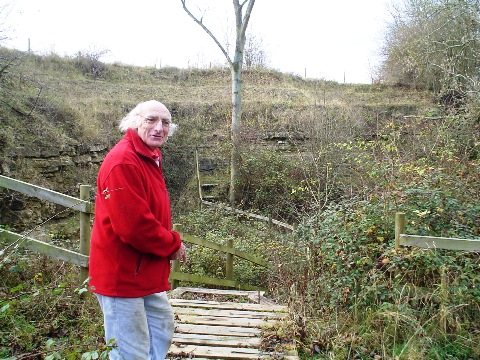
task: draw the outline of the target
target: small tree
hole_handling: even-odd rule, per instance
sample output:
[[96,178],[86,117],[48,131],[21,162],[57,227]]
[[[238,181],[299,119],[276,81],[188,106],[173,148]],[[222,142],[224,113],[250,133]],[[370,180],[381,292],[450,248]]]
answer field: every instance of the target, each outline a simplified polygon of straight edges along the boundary
[[235,202],[235,186],[239,165],[238,149],[240,144],[240,134],[242,109],[241,98],[241,78],[244,55],[244,51],[246,40],[246,32],[255,0],[233,0],[235,20],[236,37],[234,55],[231,57],[225,47],[221,44],[217,38],[206,26],[203,22],[203,17],[196,17],[188,8],[186,4],[186,0],[180,0],[186,13],[209,35],[221,50],[230,66],[232,82],[232,110],[231,133],[232,146],[231,161],[230,202],[233,206]]
[[403,0],[403,6],[396,7],[392,12],[393,21],[390,26],[385,42],[384,51],[385,58],[383,70],[384,77],[392,82],[414,85],[426,86],[443,95],[457,94],[463,96],[476,88],[480,66],[480,6],[478,0]]
[[105,49],[101,50],[94,50],[96,49],[88,51],[80,51],[78,52],[75,60],[76,66],[86,74],[90,74],[95,79],[99,78],[102,74],[103,70],[105,69],[105,65],[99,59],[110,51]]
[[267,66],[267,56],[264,50],[262,39],[257,36],[253,34],[248,34],[250,35],[246,38],[246,42],[244,52],[244,60],[245,68],[249,69],[256,68],[263,68]]

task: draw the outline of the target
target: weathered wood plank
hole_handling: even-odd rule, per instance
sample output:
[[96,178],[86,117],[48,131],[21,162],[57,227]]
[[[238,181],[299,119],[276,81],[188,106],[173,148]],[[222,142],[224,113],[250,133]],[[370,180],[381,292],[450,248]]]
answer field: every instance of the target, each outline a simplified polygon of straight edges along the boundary
[[236,326],[207,326],[195,324],[190,324],[176,323],[175,329],[175,333],[207,334],[216,335],[232,336],[249,337],[255,337],[260,335],[262,329],[256,328],[247,328]]
[[70,263],[84,267],[88,266],[89,257],[85,255],[69,250],[47,243],[9,231],[0,228],[0,235],[8,240],[8,241],[13,242],[18,240],[18,246],[29,249],[29,250],[49,256],[59,260],[66,261]]
[[264,312],[245,310],[212,309],[197,308],[179,307],[175,308],[175,313],[180,315],[201,316],[214,316],[218,317],[239,318],[262,319],[283,318],[288,314],[277,312]]
[[226,302],[208,301],[196,300],[174,299],[170,299],[170,303],[172,306],[193,307],[207,308],[216,309],[249,310],[256,311],[279,312],[288,312],[288,307],[281,305],[260,304],[252,303],[232,303]]
[[171,292],[172,297],[182,296],[185,293],[200,293],[204,294],[225,295],[231,295],[240,297],[245,296],[247,297],[251,295],[258,295],[259,292],[262,297],[266,291],[249,291],[221,289],[202,288],[184,287],[179,287]]
[[400,234],[400,245],[405,246],[414,246],[426,249],[442,249],[453,250],[476,251],[480,251],[480,239],[469,239],[449,238],[426,236]]
[[250,302],[254,303],[258,303],[276,305],[276,303],[269,299],[264,296],[265,291],[261,290],[247,291],[249,290],[233,290],[217,289],[203,288],[181,287],[177,287],[169,293],[172,298],[180,298],[183,294],[188,293],[204,294],[219,295],[231,295],[241,297],[247,297]]
[[196,324],[202,324],[210,326],[232,326],[251,327],[258,328],[266,326],[271,326],[275,324],[277,320],[270,319],[266,319],[236,318],[223,317],[211,316],[193,316],[181,314],[176,313],[177,320],[183,323]]
[[169,355],[174,355],[188,357],[195,357],[202,356],[209,359],[277,359],[281,357],[283,359],[298,359],[298,357],[287,354],[271,354],[260,351],[262,350],[247,348],[239,348],[233,347],[229,348],[209,346],[189,345],[179,346],[173,343],[169,351]]
[[174,343],[190,344],[205,345],[213,346],[232,347],[259,347],[261,343],[261,339],[258,337],[249,337],[227,336],[207,334],[197,334],[179,333],[175,333],[173,339]]
[[207,358],[228,359],[258,359],[261,355],[260,351],[256,349],[246,348],[236,348],[212,347],[193,345],[188,345],[178,346],[177,344],[173,344],[170,348],[169,353],[173,355],[194,356],[203,356]]
[[60,205],[79,211],[87,213],[94,213],[94,207],[93,203],[73,197],[38,186],[4,176],[0,174],[0,187],[4,187],[28,195]]

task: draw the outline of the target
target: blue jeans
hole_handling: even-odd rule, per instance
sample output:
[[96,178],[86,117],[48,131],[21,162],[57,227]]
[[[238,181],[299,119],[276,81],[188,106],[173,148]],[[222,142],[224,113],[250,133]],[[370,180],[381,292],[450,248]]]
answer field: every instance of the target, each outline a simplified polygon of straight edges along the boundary
[[174,331],[174,318],[172,309],[165,292],[161,292],[138,298],[130,298],[110,297],[96,294],[104,316],[104,324],[106,343],[115,338],[116,347],[109,354],[110,360],[157,360],[164,359],[170,347]]

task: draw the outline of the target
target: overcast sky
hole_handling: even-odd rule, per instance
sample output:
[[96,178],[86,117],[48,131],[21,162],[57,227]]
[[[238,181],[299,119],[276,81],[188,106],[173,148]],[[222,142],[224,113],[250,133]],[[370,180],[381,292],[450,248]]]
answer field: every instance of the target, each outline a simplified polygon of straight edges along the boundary
[[[4,25],[11,29],[10,40],[3,45],[21,50],[27,50],[29,41],[31,50],[39,54],[53,53],[71,56],[80,51],[110,51],[101,60],[107,62],[116,61],[127,64],[142,66],[206,67],[225,63],[225,58],[211,38],[184,12],[180,0],[139,0],[133,1],[97,0],[68,1],[64,0],[0,0],[0,4],[8,5],[9,10]],[[256,0],[253,10],[249,29],[262,43],[270,68],[297,75],[349,83],[370,83],[373,69],[380,63],[379,53],[388,19],[387,6],[391,0]],[[226,43],[227,34],[234,33],[233,9],[232,0],[187,0],[193,11],[203,14],[204,22],[218,38],[221,43]]]

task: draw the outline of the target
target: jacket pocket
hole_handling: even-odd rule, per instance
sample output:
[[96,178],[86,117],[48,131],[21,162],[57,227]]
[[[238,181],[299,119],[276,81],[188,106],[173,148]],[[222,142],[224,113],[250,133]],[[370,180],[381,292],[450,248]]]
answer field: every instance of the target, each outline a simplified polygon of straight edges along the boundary
[[142,263],[143,257],[143,255],[139,255],[136,266],[135,272],[135,276],[137,276],[140,271]]

